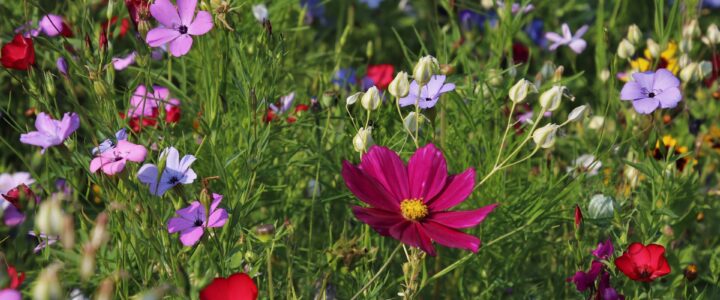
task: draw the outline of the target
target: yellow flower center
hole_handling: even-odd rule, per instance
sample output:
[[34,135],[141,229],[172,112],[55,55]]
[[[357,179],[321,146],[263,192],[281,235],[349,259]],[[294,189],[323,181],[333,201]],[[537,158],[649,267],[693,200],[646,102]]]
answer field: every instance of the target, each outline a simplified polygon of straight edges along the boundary
[[422,199],[414,198],[404,200],[400,203],[401,213],[404,218],[408,220],[415,221],[422,219],[428,215],[428,207],[424,204]]

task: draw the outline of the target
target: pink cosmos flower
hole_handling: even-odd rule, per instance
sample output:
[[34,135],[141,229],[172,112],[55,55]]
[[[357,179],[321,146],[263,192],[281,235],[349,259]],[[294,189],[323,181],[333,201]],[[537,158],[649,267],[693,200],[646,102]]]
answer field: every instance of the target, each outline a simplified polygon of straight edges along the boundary
[[113,175],[121,172],[124,168],[127,161],[138,162],[138,163],[144,161],[147,151],[142,145],[137,145],[124,140],[119,140],[116,146],[101,153],[92,160],[90,164],[90,172],[94,173],[101,169],[106,175]]
[[35,123],[36,131],[34,131],[21,135],[20,139],[21,143],[43,147],[41,153],[44,153],[47,148],[58,145],[64,142],[73,132],[79,128],[79,117],[74,113],[65,113],[61,121],[52,119],[48,114],[42,112],[37,115]]
[[175,211],[179,217],[171,218],[168,223],[168,233],[180,232],[180,239],[183,245],[188,246],[193,246],[198,242],[204,233],[205,228],[214,227],[222,227],[228,219],[228,215],[226,210],[218,207],[223,197],[223,195],[212,193],[213,200],[210,207],[210,213],[206,214],[205,207],[198,201],[192,202],[190,206]]
[[477,252],[481,244],[477,237],[456,230],[478,225],[498,204],[492,204],[475,210],[465,211],[446,211],[465,200],[472,192],[475,182],[475,170],[470,168],[460,174],[448,176],[446,162],[442,153],[432,144],[428,144],[415,152],[406,165],[394,151],[380,146],[374,146],[363,156],[360,164],[356,166],[347,161],[343,163],[342,175],[347,186],[354,195],[371,207],[354,206],[352,210],[356,217],[384,236],[390,236],[408,245],[420,248],[433,257],[436,253],[432,241],[448,247],[465,249]]
[[213,19],[211,14],[206,11],[200,11],[194,16],[197,3],[197,0],[177,0],[177,8],[168,0],[156,0],[150,7],[151,15],[162,25],[149,31],[146,38],[146,42],[152,47],[159,47],[165,44],[169,44],[169,50],[172,55],[176,57],[182,56],[188,53],[192,45],[192,36],[202,35],[210,31],[213,27]]

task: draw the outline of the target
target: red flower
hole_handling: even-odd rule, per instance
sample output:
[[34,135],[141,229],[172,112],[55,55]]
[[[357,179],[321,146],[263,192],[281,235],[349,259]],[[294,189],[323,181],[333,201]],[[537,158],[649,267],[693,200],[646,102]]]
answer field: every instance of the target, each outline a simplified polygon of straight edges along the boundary
[[709,77],[705,80],[705,83],[707,87],[711,87],[713,83],[717,80],[720,75],[720,54],[713,54],[712,59],[712,70]]
[[0,60],[3,66],[8,69],[27,70],[35,63],[35,53],[32,39],[23,37],[22,34],[17,34],[10,43],[3,45],[1,52],[2,53]]
[[579,206],[579,205],[576,204],[574,215],[574,218],[575,228],[578,229],[582,222],[583,217],[582,212]]
[[253,300],[257,299],[258,291],[254,282],[246,273],[236,273],[227,278],[216,278],[200,292],[200,299],[203,300]]
[[136,28],[137,29],[138,24],[142,19],[146,17],[149,11],[149,1],[145,0],[125,0],[125,4],[128,10],[129,15],[131,20]]
[[8,201],[14,206],[18,209],[22,209],[20,202],[21,199],[26,199],[37,200],[36,196],[28,186],[24,184],[22,184],[10,190],[5,194],[1,196]]
[[10,278],[10,284],[8,288],[11,289],[18,289],[21,284],[22,284],[25,278],[25,274],[23,273],[18,273],[15,267],[13,266],[8,265],[7,269],[7,273]]
[[367,77],[371,79],[376,87],[381,90],[385,90],[391,82],[393,80],[394,66],[389,64],[381,64],[377,65],[369,65],[367,69]]
[[512,47],[513,55],[513,64],[515,64],[526,63],[529,59],[529,48],[522,44],[523,43],[515,42]]
[[669,274],[671,270],[667,260],[664,255],[665,249],[662,245],[650,244],[646,246],[640,243],[632,243],[624,254],[615,260],[615,264],[618,269],[631,279],[635,281],[650,282],[658,278]]

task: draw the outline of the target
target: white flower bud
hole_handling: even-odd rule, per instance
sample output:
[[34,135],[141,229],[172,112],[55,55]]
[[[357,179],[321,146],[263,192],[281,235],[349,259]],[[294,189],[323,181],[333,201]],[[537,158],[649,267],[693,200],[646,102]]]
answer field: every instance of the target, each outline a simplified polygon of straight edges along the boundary
[[107,213],[103,212],[97,216],[96,220],[96,224],[91,232],[90,237],[90,244],[94,249],[98,249],[102,246],[108,241],[110,237],[107,229],[108,217]]
[[91,278],[95,274],[96,264],[95,255],[96,249],[87,243],[83,248],[84,250],[81,258],[80,267],[80,275],[83,280],[87,280]]
[[254,16],[259,22],[263,22],[264,20],[268,19],[268,10],[266,6],[267,5],[260,3],[262,4],[253,5],[252,8],[252,12]]
[[418,82],[419,85],[423,86],[429,82],[432,76],[439,72],[439,64],[436,58],[432,56],[427,56],[420,58],[413,70],[413,76],[414,80]]
[[375,110],[380,106],[381,100],[379,90],[374,86],[369,89],[362,95],[361,102],[362,107],[370,111]]
[[603,116],[593,116],[590,120],[588,124],[588,128],[595,130],[598,130],[603,127],[605,121]]
[[691,38],[698,37],[701,33],[700,27],[699,27],[697,19],[693,19],[687,24],[683,27],[682,36],[686,38]]
[[305,197],[308,198],[316,198],[320,196],[322,191],[320,183],[318,182],[314,179],[310,179],[308,182],[305,192]]
[[636,45],[637,44],[641,41],[642,37],[642,33],[639,28],[636,24],[632,24],[628,29],[627,40],[629,40],[632,44]]
[[707,42],[711,45],[719,44],[720,42],[720,31],[717,26],[717,25],[713,23],[707,28],[706,35]]
[[708,61],[703,61],[699,63],[699,69],[698,67],[699,74],[699,78],[703,79],[707,77],[712,71],[712,63]]
[[62,266],[58,263],[54,263],[42,270],[42,271],[36,281],[35,285],[33,289],[33,299],[38,300],[57,300],[62,299],[63,295],[62,287],[58,281],[58,272]]
[[681,55],[678,60],[678,65],[681,67],[679,68],[684,68],[690,64],[691,62],[690,57],[688,56],[689,55],[685,53]]
[[581,105],[575,108],[569,113],[567,122],[573,122],[578,120],[581,119],[587,107],[587,105]]
[[548,111],[553,111],[557,109],[560,105],[563,94],[565,87],[557,85],[542,93],[539,99],[540,105]]
[[635,48],[632,43],[628,40],[627,39],[623,39],[620,43],[617,50],[617,54],[620,58],[625,59],[626,59],[633,56],[635,52]]
[[545,61],[542,66],[540,72],[540,73],[544,79],[548,79],[552,77],[555,71],[555,66],[553,62],[551,61]]
[[599,74],[599,78],[602,82],[606,82],[609,78],[610,76],[610,71],[607,69],[603,69]]
[[588,208],[588,216],[593,219],[608,219],[613,217],[614,213],[614,209],[615,205],[612,197],[601,194],[596,194],[591,197],[590,202]]
[[679,44],[679,49],[682,54],[688,53],[692,50],[693,46],[693,41],[690,39],[682,39]]
[[654,40],[650,39],[647,39],[646,44],[648,50],[653,58],[657,58],[660,57],[661,53],[661,49],[659,44],[657,44]]
[[509,92],[509,96],[512,102],[516,103],[520,103],[524,101],[529,93],[537,93],[538,91],[535,85],[531,82],[525,79],[520,79],[517,83],[510,88]]
[[557,131],[560,126],[556,124],[549,124],[537,129],[533,132],[532,137],[537,146],[543,148],[551,148],[555,142],[555,138]]
[[698,74],[698,64],[694,62],[692,62],[685,67],[681,70],[679,75],[680,79],[684,82],[689,82],[697,80]]
[[481,0],[481,6],[485,9],[490,9],[494,7],[495,1],[493,0]]
[[365,128],[360,128],[358,132],[353,139],[353,146],[356,151],[362,153],[367,152],[368,148],[374,144],[372,136],[372,127]]
[[388,92],[392,95],[397,98],[401,98],[406,97],[409,93],[409,84],[408,75],[405,71],[400,71],[395,77],[388,87]]
[[363,95],[365,93],[359,92],[356,93],[351,95],[346,98],[346,106],[352,105],[358,101]]
[[423,124],[425,120],[425,116],[421,114],[419,116],[419,120],[415,112],[410,112],[403,120],[404,127],[405,127],[407,131],[412,132],[414,132],[419,129],[417,127]]
[[35,224],[39,232],[49,235],[59,235],[64,227],[64,213],[61,207],[59,198],[52,198],[41,203],[35,218]]

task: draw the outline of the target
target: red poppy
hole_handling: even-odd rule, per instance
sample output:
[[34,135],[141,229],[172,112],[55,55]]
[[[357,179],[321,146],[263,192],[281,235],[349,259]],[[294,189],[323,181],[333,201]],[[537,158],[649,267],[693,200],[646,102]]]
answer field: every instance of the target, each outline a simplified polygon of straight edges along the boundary
[[22,34],[17,34],[10,43],[3,45],[1,52],[0,60],[4,68],[20,70],[28,70],[35,62],[35,53],[32,39],[23,37]]
[[10,279],[10,284],[8,288],[11,289],[18,289],[23,282],[25,278],[25,274],[23,273],[18,273],[15,267],[13,266],[8,265],[7,269],[7,273]]
[[367,77],[371,79],[376,87],[381,90],[385,90],[391,82],[393,80],[394,66],[390,64],[381,64],[377,65],[369,65],[367,69]]
[[671,270],[667,260],[664,255],[665,249],[662,245],[650,244],[646,246],[640,243],[632,243],[624,254],[615,260],[616,267],[628,277],[635,281],[650,282],[658,278],[669,274]]
[[220,277],[216,278],[200,292],[200,300],[221,300],[225,299],[230,300],[253,300],[257,299],[258,291],[254,282],[246,273],[236,273],[227,278]]
[[574,213],[574,218],[575,228],[578,229],[582,222],[583,217],[582,212],[579,206],[579,205],[576,204],[575,210]]

